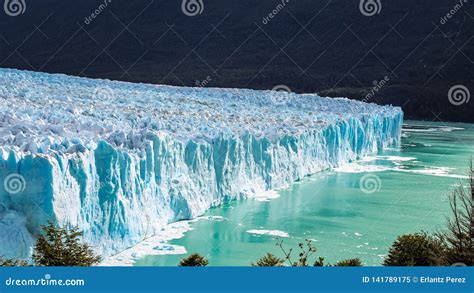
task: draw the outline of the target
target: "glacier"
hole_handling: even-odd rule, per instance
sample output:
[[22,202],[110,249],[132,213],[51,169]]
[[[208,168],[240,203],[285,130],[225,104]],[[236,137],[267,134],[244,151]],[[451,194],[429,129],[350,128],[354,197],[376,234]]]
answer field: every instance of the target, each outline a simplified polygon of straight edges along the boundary
[[309,175],[347,163],[385,148],[399,146],[404,113],[397,107],[376,105],[340,98],[325,98],[317,95],[240,89],[194,88],[130,83],[6,69],[0,69],[0,256],[28,259],[41,226],[50,221],[62,225],[79,227],[84,233],[84,239],[104,256],[113,255],[159,233],[169,223],[196,218],[210,208],[235,199],[257,196],[263,192],[286,186]]

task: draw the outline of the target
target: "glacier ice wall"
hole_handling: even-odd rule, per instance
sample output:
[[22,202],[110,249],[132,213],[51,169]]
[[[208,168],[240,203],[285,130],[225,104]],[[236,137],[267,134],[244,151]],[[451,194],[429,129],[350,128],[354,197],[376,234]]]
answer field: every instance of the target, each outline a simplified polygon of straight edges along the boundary
[[85,232],[84,239],[105,255],[110,255],[133,245],[161,230],[167,223],[197,217],[208,209],[225,201],[252,196],[260,192],[284,186],[308,175],[352,161],[386,147],[397,146],[400,142],[403,114],[400,108],[370,104],[344,99],[332,99],[311,95],[246,90],[186,88],[127,83],[0,69],[0,184],[0,233],[0,255],[26,258],[41,226],[50,221],[69,226],[77,226]]

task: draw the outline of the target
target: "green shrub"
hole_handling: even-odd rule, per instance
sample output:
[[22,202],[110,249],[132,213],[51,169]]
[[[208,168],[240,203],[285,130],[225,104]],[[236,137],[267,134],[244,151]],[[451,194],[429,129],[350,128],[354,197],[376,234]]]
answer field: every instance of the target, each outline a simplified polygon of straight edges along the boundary
[[392,245],[387,256],[384,261],[384,266],[436,266],[445,264],[444,257],[446,249],[442,242],[435,238],[423,232],[420,233],[410,234],[399,236],[395,242]]
[[100,257],[95,255],[89,245],[80,242],[80,238],[84,233],[76,228],[68,229],[64,227],[56,227],[51,221],[49,224],[43,227],[44,234],[39,236],[34,247],[33,258],[35,265],[40,266],[91,266],[97,264],[101,261]]
[[324,257],[319,257],[315,262],[313,265],[313,266],[317,267],[321,267],[326,266]]
[[333,266],[344,267],[342,266],[358,267],[362,266],[362,263],[360,259],[358,258],[354,258],[352,259],[348,259],[339,261]]
[[207,266],[209,262],[208,261],[207,259],[197,253],[195,253],[185,258],[180,261],[179,266],[196,266],[198,267]]
[[252,263],[252,266],[264,267],[268,267],[283,266],[284,260],[279,258],[274,255],[270,253],[267,253],[266,255],[259,259],[256,263]]

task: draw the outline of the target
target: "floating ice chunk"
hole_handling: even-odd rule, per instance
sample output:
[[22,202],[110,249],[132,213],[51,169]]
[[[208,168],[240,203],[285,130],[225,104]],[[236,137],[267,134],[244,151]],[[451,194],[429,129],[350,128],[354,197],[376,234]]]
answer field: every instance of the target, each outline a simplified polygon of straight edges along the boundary
[[247,233],[259,235],[266,235],[280,237],[286,238],[289,237],[289,234],[283,231],[275,230],[268,230],[250,229],[252,230],[247,230]]

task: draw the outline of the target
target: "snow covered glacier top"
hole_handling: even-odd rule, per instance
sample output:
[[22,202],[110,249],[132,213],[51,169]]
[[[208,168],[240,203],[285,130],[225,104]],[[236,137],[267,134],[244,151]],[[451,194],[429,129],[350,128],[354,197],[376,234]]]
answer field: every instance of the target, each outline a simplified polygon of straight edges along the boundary
[[114,81],[89,79],[56,74],[48,74],[7,69],[0,69],[0,149],[32,153],[72,153],[94,148],[101,139],[116,147],[138,151],[142,150],[147,136],[163,132],[180,141],[192,140],[209,142],[217,136],[240,136],[249,133],[256,137],[263,136],[275,141],[286,135],[295,136],[311,130],[322,129],[342,119],[380,114],[387,116],[398,115],[401,111],[399,107],[381,106],[340,98],[325,98],[310,94],[301,95],[283,92],[234,89],[192,88],[128,83]]

